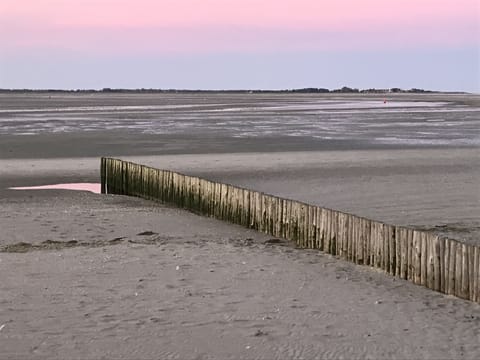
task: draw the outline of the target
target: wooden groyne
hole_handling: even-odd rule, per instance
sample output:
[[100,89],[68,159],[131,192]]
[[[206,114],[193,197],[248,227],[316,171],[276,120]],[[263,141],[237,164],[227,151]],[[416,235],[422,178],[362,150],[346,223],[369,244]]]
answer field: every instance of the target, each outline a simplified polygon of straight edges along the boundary
[[317,249],[355,263],[381,269],[392,275],[443,293],[480,303],[480,248],[451,239],[441,238],[432,233],[403,227],[386,224],[345,213],[234,186],[215,182],[166,170],[162,170],[112,158],[101,158],[101,189],[102,193],[134,196],[163,202],[191,210],[199,214],[241,225],[275,236],[295,241],[297,245],[304,248]]

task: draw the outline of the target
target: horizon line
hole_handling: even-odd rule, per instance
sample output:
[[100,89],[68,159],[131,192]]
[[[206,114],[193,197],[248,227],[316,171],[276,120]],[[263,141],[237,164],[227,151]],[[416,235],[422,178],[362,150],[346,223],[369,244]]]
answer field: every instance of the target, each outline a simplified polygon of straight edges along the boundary
[[395,87],[391,88],[371,88],[361,89],[344,86],[340,88],[333,89],[318,87],[289,88],[279,89],[244,89],[240,88],[236,89],[203,89],[199,88],[195,89],[183,88],[108,88],[110,87],[98,88],[0,88],[0,92],[76,92],[99,93],[113,93],[130,92],[146,93],[150,92],[169,93],[203,93],[207,92],[214,93],[302,93],[391,93],[431,93],[458,94],[469,94],[476,95],[478,93],[461,90],[448,91],[440,90],[435,90],[416,88],[404,89]]

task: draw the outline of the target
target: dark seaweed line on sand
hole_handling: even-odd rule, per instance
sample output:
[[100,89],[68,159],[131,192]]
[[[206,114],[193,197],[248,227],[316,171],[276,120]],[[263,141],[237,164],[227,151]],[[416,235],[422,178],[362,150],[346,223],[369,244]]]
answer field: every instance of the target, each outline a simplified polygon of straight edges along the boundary
[[33,251],[48,250],[61,250],[69,248],[84,247],[88,247],[92,248],[96,247],[100,247],[117,244],[123,241],[123,237],[110,240],[106,241],[82,242],[76,240],[64,241],[47,240],[38,244],[34,244],[26,242],[20,242],[3,246],[0,248],[0,252],[5,253],[25,253]]
[[[168,236],[163,236],[157,233],[150,231],[145,231],[137,234],[137,239],[129,239],[126,237],[118,237],[110,240],[90,241],[79,241],[75,240],[65,241],[61,241],[47,240],[37,244],[34,244],[26,242],[21,242],[10,244],[0,247],[0,253],[25,253],[35,251],[51,251],[82,247],[87,248],[96,248],[117,245],[124,243],[147,245],[163,245],[176,238]],[[235,246],[247,247],[255,245],[254,239],[249,238],[241,239],[230,239],[227,241]],[[285,246],[289,243],[281,239],[274,238],[264,241],[262,244],[266,246]],[[187,241],[187,243],[195,243],[195,241]]]
[[46,240],[40,243],[36,244],[25,242],[21,242],[5,245],[0,248],[0,252],[5,253],[25,253],[33,251],[52,250],[60,250],[80,247],[93,248],[109,246],[127,242],[128,243],[151,245],[162,244],[169,240],[169,237],[161,236],[154,232],[147,231],[137,234],[137,236],[143,236],[139,239],[128,239],[125,237],[119,237],[109,240],[85,241],[79,241],[75,240],[65,241]]

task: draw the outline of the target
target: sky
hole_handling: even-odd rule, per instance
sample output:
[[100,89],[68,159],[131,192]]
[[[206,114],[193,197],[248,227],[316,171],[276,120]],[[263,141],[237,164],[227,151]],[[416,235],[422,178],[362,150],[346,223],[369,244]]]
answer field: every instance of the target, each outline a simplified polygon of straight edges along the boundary
[[480,0],[83,0],[0,0],[0,88],[53,88],[66,89],[105,88],[252,89],[281,89],[311,87],[338,88],[344,86],[360,88],[422,88],[435,90],[480,92]]

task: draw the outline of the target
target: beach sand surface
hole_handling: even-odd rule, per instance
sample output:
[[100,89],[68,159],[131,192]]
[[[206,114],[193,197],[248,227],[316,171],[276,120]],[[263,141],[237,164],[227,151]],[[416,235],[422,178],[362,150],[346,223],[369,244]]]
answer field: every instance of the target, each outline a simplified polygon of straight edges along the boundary
[[[313,358],[480,359],[480,305],[443,295],[366,267],[357,266],[313,250],[296,249],[290,242],[162,204],[130,197],[65,190],[13,190],[9,187],[99,182],[100,156],[107,155],[220,181],[396,224],[432,229],[439,234],[478,244],[480,224],[480,148],[469,146],[452,147],[374,146],[282,137],[234,139],[225,136],[185,135],[153,135],[124,130],[25,135],[0,134],[0,359],[309,359]],[[96,96],[66,96],[56,98],[52,107],[137,105],[149,106],[162,96]],[[34,109],[49,102],[49,97],[19,96],[12,99],[2,94],[0,102],[6,108]],[[450,101],[478,106],[478,96],[440,96],[420,97],[432,101]],[[260,99],[276,102],[290,99],[286,96],[259,96],[246,105],[244,96],[237,101],[248,107]],[[192,96],[197,103],[216,104],[220,98]],[[181,106],[186,98],[171,96],[164,101]],[[416,101],[421,98],[411,95],[399,99]]]
[[15,230],[8,231],[14,239],[1,236],[0,270],[2,274],[0,285],[0,358],[5,359],[132,359],[171,359],[396,358],[471,358],[479,358],[480,307],[476,304],[440,294],[367,268],[353,265],[317,251],[296,249],[289,243],[240,227],[140,199],[63,190],[36,191],[34,204],[29,191],[18,192],[7,209],[2,205],[1,226],[15,220]]

